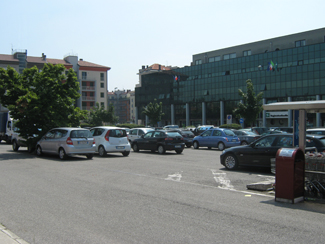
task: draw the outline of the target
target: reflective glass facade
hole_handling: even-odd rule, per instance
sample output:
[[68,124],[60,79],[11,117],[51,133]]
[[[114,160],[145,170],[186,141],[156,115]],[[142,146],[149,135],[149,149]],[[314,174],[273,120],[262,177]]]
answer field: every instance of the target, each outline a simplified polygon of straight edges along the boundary
[[[163,104],[164,115],[161,124],[168,124],[171,120],[171,104],[174,104],[175,122],[180,125],[185,124],[186,114],[185,105],[189,103],[190,119],[190,124],[200,124],[202,120],[202,103],[204,102],[206,109],[206,120],[207,124],[219,125],[225,123],[225,118],[220,122],[220,100],[224,105],[224,114],[231,114],[234,108],[241,98],[238,94],[238,89],[246,90],[246,80],[251,79],[254,85],[255,93],[263,92],[266,103],[282,101],[288,101],[290,96],[291,101],[316,100],[316,95],[320,95],[321,100],[325,94],[325,42],[308,45],[308,41],[300,42],[301,46],[294,43],[292,48],[254,54],[253,51],[242,50],[243,56],[235,55],[228,59],[216,59],[208,58],[207,62],[175,69],[171,71],[163,71],[142,76],[142,86],[136,88],[136,103],[139,113],[138,119],[143,119],[141,108],[155,99]],[[311,121],[315,115],[310,115]]]

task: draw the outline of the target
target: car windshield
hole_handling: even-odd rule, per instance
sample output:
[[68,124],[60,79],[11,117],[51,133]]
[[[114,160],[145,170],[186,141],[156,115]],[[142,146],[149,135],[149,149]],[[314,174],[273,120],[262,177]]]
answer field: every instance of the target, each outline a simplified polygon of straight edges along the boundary
[[224,130],[224,133],[228,136],[236,136],[234,132],[230,130]]
[[325,146],[325,138],[321,138],[320,141],[322,144],[323,145]]
[[249,131],[245,131],[244,134],[249,135],[256,136],[257,134],[253,132]]
[[93,137],[90,131],[86,130],[73,130],[72,132],[71,130],[70,137],[73,138],[91,138]]

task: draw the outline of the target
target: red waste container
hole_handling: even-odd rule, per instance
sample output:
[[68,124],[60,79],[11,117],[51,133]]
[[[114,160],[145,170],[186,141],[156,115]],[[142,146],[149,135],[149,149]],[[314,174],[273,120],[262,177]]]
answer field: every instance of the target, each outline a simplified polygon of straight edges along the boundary
[[304,175],[305,159],[305,155],[303,151],[299,148],[281,148],[277,151],[276,158],[276,172],[275,181],[276,185],[275,194],[275,201],[283,202],[296,203],[304,200]]

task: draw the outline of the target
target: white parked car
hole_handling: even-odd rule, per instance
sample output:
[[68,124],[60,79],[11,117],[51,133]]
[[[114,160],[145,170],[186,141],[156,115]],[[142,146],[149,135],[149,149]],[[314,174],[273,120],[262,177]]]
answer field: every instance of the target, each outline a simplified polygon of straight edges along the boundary
[[128,140],[126,130],[121,128],[106,126],[100,126],[96,127],[92,127],[90,131],[94,138],[96,142],[96,152],[98,152],[100,156],[104,156],[108,153],[114,153],[118,152],[123,154],[123,156],[128,156],[130,152],[131,148],[130,144]]
[[151,128],[133,128],[135,129],[131,129],[128,135],[129,142],[132,144],[132,142],[136,139],[140,138],[143,135],[150,131],[155,130]]

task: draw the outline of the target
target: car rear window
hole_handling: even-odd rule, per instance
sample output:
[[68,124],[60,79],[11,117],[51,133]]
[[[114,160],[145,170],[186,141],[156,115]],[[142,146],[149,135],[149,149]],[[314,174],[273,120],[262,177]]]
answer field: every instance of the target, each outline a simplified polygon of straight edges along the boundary
[[112,129],[111,131],[110,129],[109,137],[126,137],[127,135],[126,130],[122,129]]
[[167,132],[166,134],[170,137],[180,137],[181,136],[180,133],[176,132]]
[[234,132],[230,130],[224,130],[224,133],[228,136],[236,136]]
[[72,130],[70,134],[70,137],[73,138],[92,138],[93,136],[89,130]]

